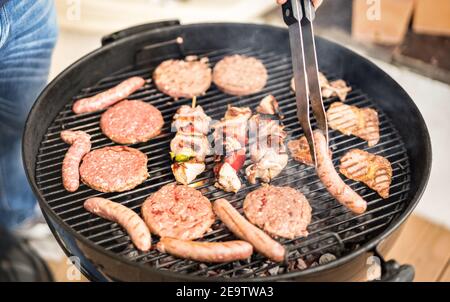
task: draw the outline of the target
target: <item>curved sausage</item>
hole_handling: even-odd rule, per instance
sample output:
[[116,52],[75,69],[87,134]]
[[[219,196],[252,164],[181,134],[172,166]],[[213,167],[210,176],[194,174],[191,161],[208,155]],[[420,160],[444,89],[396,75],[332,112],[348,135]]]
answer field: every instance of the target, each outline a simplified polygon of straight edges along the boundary
[[253,249],[251,245],[244,241],[209,242],[187,241],[166,237],[162,237],[157,245],[157,249],[161,252],[170,254],[180,258],[184,258],[196,261],[212,263],[231,262],[229,261],[243,260],[248,258],[253,254]]
[[137,90],[144,86],[145,82],[145,79],[138,77],[132,77],[127,79],[120,83],[116,86],[105,91],[95,95],[91,97],[80,99],[75,102],[72,109],[74,113],[78,114],[98,111],[108,107],[126,98]]
[[71,144],[64,158],[62,168],[62,175],[63,185],[66,190],[70,192],[75,192],[79,188],[80,180],[79,169],[80,163],[85,154],[89,152],[91,148],[90,135],[82,131],[77,131],[65,130],[60,133],[61,139],[68,144]]
[[123,227],[126,230],[135,246],[140,250],[145,252],[151,249],[151,235],[149,230],[144,221],[140,218],[138,214],[125,206],[107,199],[97,197],[88,199],[84,203],[84,207],[86,210],[103,218],[117,223]]
[[319,131],[314,131],[314,141],[316,149],[317,161],[317,168],[316,166],[317,173],[320,179],[332,196],[333,196],[342,204],[348,208],[353,212],[357,214],[365,213],[367,206],[367,202],[347,185],[344,182],[339,176],[334,167],[327,146],[325,136]]
[[219,199],[214,202],[213,209],[216,214],[227,227],[238,237],[250,243],[259,252],[268,258],[276,262],[282,262],[285,258],[286,252],[284,247],[260,229],[255,226],[248,221],[225,199]]

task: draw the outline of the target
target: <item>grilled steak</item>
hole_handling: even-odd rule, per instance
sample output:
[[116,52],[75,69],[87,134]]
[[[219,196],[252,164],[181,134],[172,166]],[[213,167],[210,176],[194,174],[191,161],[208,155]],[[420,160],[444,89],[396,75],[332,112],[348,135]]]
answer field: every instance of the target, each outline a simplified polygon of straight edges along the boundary
[[181,98],[190,98],[204,94],[210,88],[212,77],[211,70],[203,59],[198,61],[189,59],[189,61],[181,60],[175,60],[171,59],[163,62],[156,68],[153,74],[153,79],[158,89],[162,92],[176,99]]
[[148,178],[147,161],[147,156],[139,150],[124,146],[113,146],[111,147],[106,147],[94,150],[84,156],[80,169],[80,173],[81,179],[85,184],[94,189],[103,192],[121,192],[133,189]]
[[102,132],[114,142],[122,144],[133,144],[141,142],[145,142],[158,135],[159,135],[164,124],[164,120],[160,111],[152,105],[141,101],[132,101],[124,100],[110,108],[106,112],[102,114],[100,121],[100,125]]
[[389,191],[392,178],[392,168],[390,162],[385,158],[381,156],[372,154],[368,152],[358,149],[352,149],[345,154],[341,159],[340,172],[348,178],[365,183],[370,188],[376,191],[381,197],[385,199],[389,197]]
[[256,93],[261,91],[266,84],[268,76],[267,71],[262,62],[256,58],[239,55],[232,55],[224,58],[215,65],[213,72],[213,81],[219,89],[228,94],[242,96]]
[[368,108],[361,108],[344,104],[340,102],[334,102],[330,107],[327,112],[328,123],[331,128],[339,131],[346,135],[354,135],[364,140],[368,141],[368,146],[373,146],[377,144],[380,138],[378,114],[374,109]]
[[266,185],[248,194],[245,199],[244,204],[244,212],[249,221],[261,228],[271,235],[292,239],[297,237],[308,236],[307,227],[311,220],[311,208],[308,201],[302,193],[290,187],[277,187]]
[[192,240],[202,237],[204,233],[209,230],[215,219],[211,204],[208,198],[204,197],[201,192],[184,185],[177,185],[173,183],[164,186],[146,199],[142,207],[142,215],[151,232],[162,237],[168,237],[185,240]]
[[[293,159],[309,166],[314,166],[311,155],[309,145],[305,136],[302,136],[298,139],[289,141],[287,145]],[[331,149],[329,151],[330,157],[331,159],[332,154]]]

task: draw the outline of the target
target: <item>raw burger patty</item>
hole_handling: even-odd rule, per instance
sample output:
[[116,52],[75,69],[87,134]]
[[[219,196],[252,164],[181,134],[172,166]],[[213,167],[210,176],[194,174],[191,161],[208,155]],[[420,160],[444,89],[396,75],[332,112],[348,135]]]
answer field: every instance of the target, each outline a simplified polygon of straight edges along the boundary
[[303,194],[293,188],[287,187],[264,186],[248,194],[244,202],[244,213],[251,222],[264,230],[271,235],[291,239],[302,236],[308,236],[307,227],[311,220],[311,208],[308,201]]
[[224,92],[228,94],[242,96],[260,92],[266,84],[268,76],[266,69],[261,61],[253,57],[249,57],[238,55],[232,55],[224,58],[215,65],[213,72],[213,82]]
[[176,99],[179,98],[190,98],[201,95],[207,91],[211,84],[212,79],[211,70],[205,61],[194,61],[174,60],[170,59],[162,62],[155,70],[153,74],[153,79],[158,89],[162,92]]
[[100,122],[100,126],[103,133],[113,141],[122,144],[132,144],[141,142],[145,142],[158,135],[159,135],[164,124],[164,120],[160,111],[152,105],[141,101],[131,101],[125,100],[112,107],[102,114]]
[[203,196],[201,192],[184,185],[168,184],[147,198],[142,207],[142,215],[151,232],[162,237],[170,237],[185,240],[192,240],[202,237],[204,233],[209,230],[215,219],[209,199]]
[[92,151],[85,156],[80,167],[80,173],[81,179],[85,184],[94,189],[103,192],[121,192],[133,189],[147,179],[148,175],[147,166],[147,156],[139,150],[124,146],[113,146],[97,149]]

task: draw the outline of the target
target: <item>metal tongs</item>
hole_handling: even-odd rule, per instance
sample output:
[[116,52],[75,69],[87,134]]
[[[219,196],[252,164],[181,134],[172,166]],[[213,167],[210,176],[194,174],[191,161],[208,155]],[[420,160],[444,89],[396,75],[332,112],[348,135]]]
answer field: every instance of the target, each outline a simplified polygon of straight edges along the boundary
[[317,60],[313,26],[313,21],[315,17],[315,9],[310,0],[289,0],[282,6],[283,18],[289,29],[290,43],[291,52],[296,94],[297,111],[297,115],[304,132],[309,145],[312,158],[314,165],[317,166],[314,138],[311,125],[309,108],[311,103],[312,110],[317,122],[317,128],[323,132],[328,146],[328,126],[322,99],[321,88],[319,84]]

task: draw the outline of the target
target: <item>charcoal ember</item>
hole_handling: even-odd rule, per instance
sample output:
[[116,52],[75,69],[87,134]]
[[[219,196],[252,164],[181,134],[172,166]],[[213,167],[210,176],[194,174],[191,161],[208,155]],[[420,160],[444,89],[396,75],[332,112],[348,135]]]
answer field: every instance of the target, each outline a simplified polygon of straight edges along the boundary
[[274,276],[279,274],[280,268],[279,266],[275,266],[275,267],[269,269],[268,272],[271,276]]
[[315,262],[311,263],[310,267],[313,268],[313,267],[317,267],[319,265],[318,262]]
[[304,260],[300,258],[296,260],[295,264],[295,268],[299,270],[303,270],[308,268],[308,266]]
[[325,253],[327,254],[323,254],[319,259],[319,264],[322,265],[326,264],[335,260],[336,260],[336,256],[330,253]]
[[243,268],[238,270],[234,273],[235,278],[236,277],[244,276],[247,277],[254,277],[254,270],[249,268]]
[[[134,249],[132,250],[126,254],[126,257],[133,258],[138,256],[139,254],[140,253],[136,250]],[[130,248],[133,248],[132,244]]]

